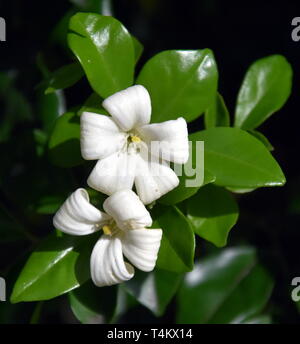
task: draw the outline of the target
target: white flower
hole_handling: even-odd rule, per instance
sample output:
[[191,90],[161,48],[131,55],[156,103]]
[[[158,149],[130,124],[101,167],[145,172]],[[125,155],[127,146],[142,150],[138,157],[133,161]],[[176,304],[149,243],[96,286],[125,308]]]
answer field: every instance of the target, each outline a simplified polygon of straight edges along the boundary
[[55,216],[53,221],[55,228],[72,235],[87,235],[103,229],[104,234],[100,237],[93,250],[90,261],[91,275],[93,282],[98,286],[106,286],[120,283],[132,278],[134,274],[134,267],[125,261],[123,255],[134,265],[139,269],[145,271],[152,271],[155,266],[158,252],[162,235],[162,229],[146,229],[153,224],[151,216],[136,194],[131,190],[122,190],[109,197],[104,201],[103,206],[106,213],[102,212],[90,204],[88,194],[85,189],[80,188],[70,195],[58,211]]
[[[170,120],[162,123],[149,124],[151,115],[151,101],[147,90],[142,85],[136,85],[116,93],[104,100],[102,104],[111,116],[107,116],[88,112],[84,112],[81,117],[81,152],[84,159],[89,160],[99,160],[87,180],[89,186],[103,193],[110,195],[119,190],[126,188],[131,189],[134,183],[138,195],[144,204],[149,204],[177,186],[179,182],[177,175],[169,166],[169,162],[181,164],[187,162],[189,153],[187,125],[185,119]],[[160,143],[157,149],[153,149],[153,142]],[[148,151],[150,153],[151,159],[149,159]]]

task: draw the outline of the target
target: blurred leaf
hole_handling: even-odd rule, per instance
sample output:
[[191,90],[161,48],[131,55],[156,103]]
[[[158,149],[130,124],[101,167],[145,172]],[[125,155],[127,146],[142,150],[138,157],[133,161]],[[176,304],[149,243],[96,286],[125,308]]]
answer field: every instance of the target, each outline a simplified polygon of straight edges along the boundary
[[275,112],[279,110],[284,104],[290,95],[292,82],[292,70],[290,65],[284,57],[280,55],[273,55],[258,60],[251,65],[246,74],[239,92],[237,100],[235,116],[235,126],[244,129],[254,129],[262,123]]
[[8,140],[10,136],[12,131],[17,123],[22,123],[28,121],[32,121],[32,110],[30,105],[26,98],[14,87],[13,82],[14,77],[13,73],[4,73],[0,72],[0,99],[2,106],[2,111],[1,109],[2,116],[0,120],[0,142]]
[[70,9],[58,20],[58,21],[56,25],[54,27],[50,35],[49,39],[51,43],[56,43],[60,44],[63,48],[68,50],[67,39],[68,28],[70,19],[77,11],[75,7],[74,7]]
[[45,94],[41,91],[38,95],[37,104],[38,115],[42,122],[42,127],[44,131],[49,135],[53,129],[56,119],[65,112],[65,100],[62,91],[57,91],[50,94]]
[[36,205],[36,212],[39,214],[53,214],[57,211],[64,201],[66,196],[58,194],[56,195],[45,195],[41,197]]
[[157,316],[162,316],[167,306],[176,292],[180,282],[182,278],[182,274],[179,274],[167,271],[163,271],[156,268],[153,272],[147,273],[139,271],[136,271],[134,278],[130,280],[123,284],[123,286],[127,292],[137,299],[140,303],[149,309]]
[[90,254],[95,240],[95,236],[79,237],[65,235],[59,238],[53,233],[41,243],[37,249],[33,251],[26,263],[15,284],[11,297],[11,302],[14,303],[24,301],[32,301],[47,300],[63,294],[78,287],[90,278],[89,265]]
[[80,145],[80,118],[75,111],[65,113],[56,120],[52,134],[51,134],[48,146],[49,151],[48,152],[50,161],[55,165],[62,167],[72,167],[80,164],[84,161],[81,156]]
[[175,207],[165,207],[159,206],[162,211],[156,219],[156,223],[152,226],[157,226],[163,230],[163,235],[159,252],[156,266],[161,269],[179,273],[192,270],[194,262],[195,238],[190,223],[182,213]]
[[172,205],[180,202],[191,197],[192,196],[197,193],[198,190],[205,185],[214,182],[216,178],[215,177],[212,173],[206,170],[204,170],[204,178],[203,182],[200,186],[194,187],[187,187],[185,184],[187,178],[188,180],[188,177],[184,176],[179,176],[179,180],[180,182],[178,186],[159,199],[158,202],[167,205]]
[[75,62],[64,66],[53,72],[49,74],[49,78],[41,83],[41,86],[46,94],[52,93],[58,90],[64,89],[70,87],[80,80],[84,76],[84,72],[79,63]]
[[114,315],[110,322],[111,323],[119,323],[119,322],[123,315],[126,317],[126,312],[131,309],[139,305],[138,301],[132,296],[123,288],[124,284],[120,284],[118,289],[117,298],[117,303]]
[[274,148],[268,139],[260,132],[256,130],[248,130],[248,132],[262,142],[266,147],[269,151],[273,151],[274,149]]
[[93,12],[105,15],[112,15],[111,10],[111,0],[70,0],[70,2],[77,6],[79,9],[90,12]]
[[91,280],[89,280],[83,285],[75,290],[72,291],[68,294],[71,308],[74,314],[79,321],[84,324],[101,324],[110,322],[114,314],[116,308],[117,302],[117,286],[102,287],[100,288],[95,286]]
[[38,324],[40,320],[43,304],[43,301],[38,301],[40,302],[37,302],[32,315],[30,320],[30,324]]
[[136,37],[132,36],[131,35],[132,39],[134,48],[135,56],[135,62],[137,63],[141,56],[143,52],[144,48],[143,46]]
[[221,93],[217,93],[215,102],[212,102],[211,106],[206,110],[204,119],[205,123],[205,128],[207,129],[213,127],[226,126],[230,126],[230,116],[227,108],[223,98],[220,94]]
[[220,251],[215,255],[205,259],[198,263],[193,271],[187,274],[181,289],[179,291],[177,319],[178,323],[216,323],[220,324],[237,323],[241,323],[253,316],[257,315],[262,311],[270,297],[273,286],[273,281],[263,268],[257,263],[255,251],[251,248],[247,247],[237,247]]
[[114,93],[132,85],[134,69],[134,49],[132,40],[130,35],[123,25],[114,18],[95,14],[83,13],[77,13],[70,20],[68,39],[69,46],[80,62],[94,91],[104,98],[109,96]]
[[206,110],[211,104],[215,96],[217,87],[217,70],[215,61],[212,52],[208,49],[202,50],[174,50],[164,51],[151,58],[143,67],[137,79],[137,83],[145,86],[150,93],[152,105],[152,113],[151,122],[159,122],[175,119],[181,116],[188,121],[194,120]]
[[190,135],[190,140],[197,141],[204,141],[205,168],[212,172],[216,177],[216,184],[222,186],[245,189],[267,186],[279,186],[284,185],[285,181],[284,175],[279,165],[262,143],[247,132],[237,128],[231,128],[220,127],[209,129],[199,132]]
[[238,218],[238,206],[234,199],[230,194],[230,193],[223,188],[212,185],[207,185],[202,188],[192,197],[187,202],[187,210],[188,216],[193,226],[195,233],[219,247],[225,246],[227,242],[227,238],[230,230],[235,224]]

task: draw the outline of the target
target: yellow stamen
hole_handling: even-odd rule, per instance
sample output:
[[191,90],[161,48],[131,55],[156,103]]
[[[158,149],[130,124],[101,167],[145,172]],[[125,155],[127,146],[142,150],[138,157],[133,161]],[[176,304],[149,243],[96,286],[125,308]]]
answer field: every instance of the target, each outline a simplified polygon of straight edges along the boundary
[[141,140],[138,136],[134,135],[131,136],[131,141],[137,143],[141,142]]
[[102,228],[105,235],[110,235],[111,237],[112,233],[112,228],[108,225],[104,225]]

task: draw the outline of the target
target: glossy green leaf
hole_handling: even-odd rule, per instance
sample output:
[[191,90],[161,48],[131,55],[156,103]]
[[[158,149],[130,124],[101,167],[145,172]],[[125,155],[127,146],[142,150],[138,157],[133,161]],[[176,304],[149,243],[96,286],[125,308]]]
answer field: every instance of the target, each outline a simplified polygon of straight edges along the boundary
[[258,315],[256,316],[250,317],[241,322],[243,324],[271,324],[272,322],[272,317],[270,315],[266,314],[267,315],[263,314],[262,315]]
[[83,285],[81,287],[71,291],[69,294],[69,299],[71,308],[74,314],[79,321],[84,324],[101,324],[110,322],[114,314],[116,308],[117,298],[117,286],[102,287],[100,288],[95,286],[91,280],[89,280]]
[[52,73],[49,73],[49,77],[43,82],[41,86],[43,87],[45,94],[49,94],[54,92],[57,90],[64,89],[70,87],[80,80],[84,76],[84,72],[79,63],[75,62],[77,63],[72,63],[64,66],[60,68]]
[[134,48],[135,56],[135,62],[137,63],[139,60],[143,52],[144,48],[143,46],[136,37],[132,36],[131,35],[132,39]]
[[212,173],[206,170],[204,170],[204,179],[200,186],[194,187],[187,187],[185,183],[187,179],[193,179],[184,175],[179,177],[180,184],[174,189],[163,196],[158,200],[159,203],[167,205],[173,205],[182,201],[189,198],[195,194],[196,194],[199,189],[200,188],[205,185],[214,182],[216,178]]
[[53,131],[50,137],[48,148],[48,153],[50,161],[55,165],[62,167],[72,167],[81,164],[83,160],[81,156],[80,145],[80,118],[75,111],[71,112],[68,112],[57,118],[56,122],[55,122]]
[[160,206],[161,212],[156,219],[156,225],[163,230],[163,235],[157,261],[157,268],[179,273],[192,270],[194,262],[195,239],[193,231],[189,222],[183,214],[175,207],[164,207]]
[[263,310],[271,294],[273,286],[273,281],[265,270],[257,262],[255,251],[251,248],[247,247],[237,247],[220,251],[216,254],[198,263],[193,271],[187,274],[180,290],[178,299],[179,300],[177,318],[178,323],[216,323],[220,324],[237,323],[241,323],[250,317],[257,315]]
[[248,130],[248,132],[262,142],[266,147],[269,151],[273,151],[274,149],[274,148],[268,139],[260,132],[256,130]]
[[225,126],[230,126],[230,115],[223,98],[220,93],[217,93],[215,102],[212,102],[211,106],[206,110],[204,119],[205,123],[205,126],[207,129],[212,127]]
[[284,175],[279,165],[261,142],[248,133],[238,128],[231,128],[220,127],[209,129],[190,135],[190,139],[194,141],[204,141],[204,153],[205,167],[216,176],[216,184],[222,186],[248,189],[253,188],[267,186],[279,186],[284,185],[285,181]]
[[195,233],[219,247],[225,246],[227,242],[227,238],[230,230],[235,224],[238,218],[238,206],[234,199],[230,194],[230,193],[223,188],[212,185],[207,185],[202,188],[192,197],[187,202],[187,209],[188,217],[192,224]]
[[89,261],[92,248],[95,241],[95,236],[82,237],[65,235],[59,238],[53,233],[39,245],[37,249],[33,251],[20,274],[15,284],[11,297],[11,302],[47,300],[63,294],[78,287],[90,278],[89,265]]
[[203,113],[211,104],[214,99],[216,92],[218,75],[215,61],[212,52],[208,49],[202,50],[174,50],[164,51],[156,55],[147,62],[142,69],[137,79],[137,83],[145,86],[150,93],[152,105],[152,122],[160,122],[177,118],[183,116],[187,121],[191,121]]
[[262,123],[275,112],[279,110],[284,104],[290,95],[292,82],[292,69],[290,65],[284,57],[280,55],[272,55],[258,60],[251,65],[245,76],[237,98],[235,117],[235,126],[244,129],[254,129]]
[[182,274],[178,274],[172,272],[155,269],[154,271],[149,273],[145,273],[140,271],[136,271],[134,278],[126,282],[123,286],[128,293],[134,297],[143,305],[149,309],[157,316],[161,316],[164,312],[167,306],[176,292],[180,282],[182,278]]
[[101,96],[105,98],[116,92],[131,86],[133,82],[134,66],[134,49],[131,36],[121,23],[115,19],[111,17],[88,13],[77,13],[71,18],[69,26],[70,32],[68,35],[68,42],[69,46],[78,59],[82,66],[93,90]]

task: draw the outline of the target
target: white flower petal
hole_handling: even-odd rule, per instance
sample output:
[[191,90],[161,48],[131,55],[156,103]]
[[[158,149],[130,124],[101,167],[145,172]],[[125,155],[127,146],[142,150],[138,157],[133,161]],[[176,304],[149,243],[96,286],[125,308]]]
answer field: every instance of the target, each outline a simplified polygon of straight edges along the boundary
[[153,270],[155,266],[159,249],[162,236],[162,229],[140,229],[138,230],[132,230],[125,232],[122,239],[123,249],[124,254],[130,262],[140,270],[149,272]]
[[136,170],[135,185],[137,193],[141,200],[144,204],[148,204],[159,198],[179,185],[179,180],[177,176],[174,171],[170,168],[166,162],[159,162],[155,159],[148,160],[140,154],[137,158],[137,165]]
[[89,176],[87,182],[89,186],[105,194],[110,195],[120,190],[125,189],[131,189],[133,185],[135,173],[136,155],[135,153],[117,152],[101,160],[99,160]]
[[138,197],[132,190],[125,189],[115,193],[104,201],[103,206],[104,210],[115,220],[119,228],[123,230],[138,229],[151,226],[152,222],[151,216],[141,201]]
[[160,123],[148,124],[138,128],[138,131],[147,144],[150,146],[152,142],[159,142],[160,144],[158,152],[164,160],[171,161],[180,164],[186,163],[188,159],[189,155],[188,132],[187,128],[187,124],[184,118],[179,118],[176,120],[171,120],[164,122]]
[[115,152],[120,150],[124,145],[126,141],[125,133],[121,132],[118,127],[113,120],[113,119],[107,116],[89,112],[84,112],[81,116],[81,154],[84,159],[88,160],[92,160],[101,159]]
[[151,112],[151,102],[149,94],[147,90],[143,86],[139,85],[135,85],[124,90],[118,92],[105,99],[102,104],[102,105],[111,115],[115,121],[122,130],[127,131],[137,126],[141,126],[150,122]]
[[111,237],[106,235],[102,235],[102,236],[98,241],[95,246],[92,253],[90,262],[91,276],[94,284],[100,287],[104,286],[108,286],[124,282],[132,278],[134,274],[134,268],[129,264],[124,262],[122,251],[122,244],[120,238],[116,236]]
[[81,188],[71,194],[56,213],[53,220],[54,227],[66,233],[74,235],[85,235],[90,234],[99,230],[111,217],[102,212],[89,203],[89,197],[87,191]]

